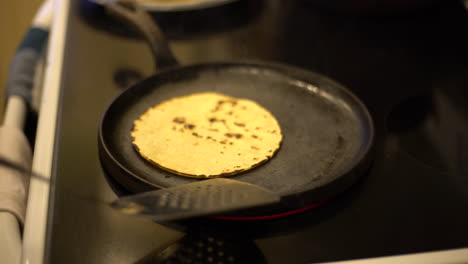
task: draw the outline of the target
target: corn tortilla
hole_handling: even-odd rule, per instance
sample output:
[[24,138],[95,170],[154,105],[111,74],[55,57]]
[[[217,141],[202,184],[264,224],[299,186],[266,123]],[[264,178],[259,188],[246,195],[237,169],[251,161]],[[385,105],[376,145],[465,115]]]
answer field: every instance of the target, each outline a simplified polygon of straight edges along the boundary
[[251,169],[272,158],[279,148],[282,140],[281,128],[275,117],[267,110],[252,100],[236,98],[213,92],[207,92],[172,98],[150,108],[135,121],[131,134],[133,146],[142,157],[159,167],[170,172],[184,176],[199,178],[209,178],[229,176]]

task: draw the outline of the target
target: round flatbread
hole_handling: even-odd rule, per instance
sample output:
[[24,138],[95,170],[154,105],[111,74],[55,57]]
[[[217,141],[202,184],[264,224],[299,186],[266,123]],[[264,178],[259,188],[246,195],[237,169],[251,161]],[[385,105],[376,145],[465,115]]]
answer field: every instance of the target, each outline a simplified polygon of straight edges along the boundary
[[209,178],[229,176],[251,169],[272,158],[280,147],[282,136],[280,125],[270,112],[252,100],[236,98],[213,92],[206,92],[173,98],[163,102],[149,109],[136,120],[131,135],[133,145],[140,155],[157,166],[173,173],[185,176],[199,178]]

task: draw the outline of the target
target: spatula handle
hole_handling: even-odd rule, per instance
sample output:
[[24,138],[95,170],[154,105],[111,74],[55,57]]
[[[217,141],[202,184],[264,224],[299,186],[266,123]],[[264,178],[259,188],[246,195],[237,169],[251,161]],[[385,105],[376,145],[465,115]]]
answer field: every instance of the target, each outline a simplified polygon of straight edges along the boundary
[[160,28],[147,11],[138,6],[134,1],[122,0],[115,1],[111,1],[105,4],[107,12],[114,17],[123,21],[134,27],[140,35],[144,38],[152,52],[156,69],[178,65],[178,62],[170,49],[165,37]]

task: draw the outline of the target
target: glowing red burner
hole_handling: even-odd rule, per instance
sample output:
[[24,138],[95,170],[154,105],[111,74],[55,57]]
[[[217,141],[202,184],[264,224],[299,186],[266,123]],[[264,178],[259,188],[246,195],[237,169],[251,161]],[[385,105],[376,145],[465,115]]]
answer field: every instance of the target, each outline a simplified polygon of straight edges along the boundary
[[317,207],[325,203],[326,202],[320,202],[309,206],[294,210],[276,214],[269,215],[255,216],[232,217],[228,216],[210,216],[209,218],[224,220],[246,221],[263,220],[273,219],[295,214],[309,210]]

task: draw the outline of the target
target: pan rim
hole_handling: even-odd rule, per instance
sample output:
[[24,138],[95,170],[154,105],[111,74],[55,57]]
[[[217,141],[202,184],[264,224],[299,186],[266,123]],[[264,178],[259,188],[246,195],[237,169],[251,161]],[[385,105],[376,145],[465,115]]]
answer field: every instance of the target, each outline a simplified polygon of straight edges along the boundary
[[[189,65],[177,66],[164,69],[140,82],[128,88],[113,98],[106,108],[102,115],[99,127],[99,147],[102,147],[105,154],[118,169],[123,171],[137,181],[146,186],[148,190],[162,188],[166,187],[150,181],[142,177],[130,170],[118,160],[109,148],[108,143],[103,132],[104,123],[106,122],[106,117],[113,106],[124,94],[130,92],[142,83],[151,79],[156,79],[165,74],[189,69],[215,67],[219,68],[226,67],[251,67],[273,71],[286,75],[291,72],[290,77],[295,80],[302,81],[308,84],[313,84],[306,79],[319,79],[328,84],[333,84],[333,88],[345,94],[357,107],[357,111],[360,117],[358,121],[365,124],[366,138],[361,141],[359,148],[356,152],[352,162],[348,162],[335,177],[332,177],[317,187],[310,190],[306,190],[301,192],[294,192],[295,195],[299,195],[305,192],[316,190],[326,187],[346,175],[353,173],[357,167],[361,167],[363,164],[367,164],[375,144],[375,126],[374,121],[369,111],[361,99],[345,86],[338,82],[328,77],[313,71],[282,63],[268,62],[257,60],[235,60],[233,61],[225,61],[193,64]],[[290,194],[285,194],[284,196],[290,196]],[[110,175],[113,179],[115,176]],[[353,184],[356,181],[352,180]],[[101,167],[103,165],[101,160]]]

